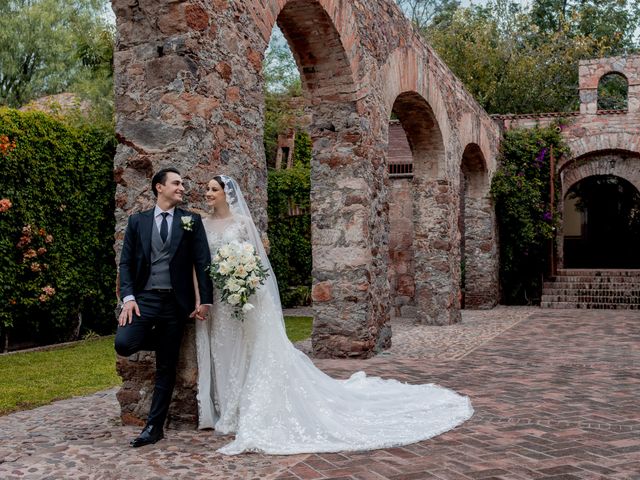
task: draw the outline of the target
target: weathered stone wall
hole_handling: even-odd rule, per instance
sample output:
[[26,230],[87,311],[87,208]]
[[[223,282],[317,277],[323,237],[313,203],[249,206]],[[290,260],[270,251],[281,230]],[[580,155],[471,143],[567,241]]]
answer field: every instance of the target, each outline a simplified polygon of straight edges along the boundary
[[[121,419],[124,424],[144,426],[150,408],[155,380],[155,356],[153,352],[142,351],[127,358],[118,356],[116,367],[118,373],[123,379],[122,386],[116,395],[121,407]],[[197,373],[195,334],[195,324],[191,321],[186,325],[181,346],[181,354],[179,363],[177,367],[176,386],[170,407],[167,420],[168,425],[175,428],[191,425],[196,425],[198,416],[197,393]]]
[[391,180],[390,189],[389,214],[390,221],[389,252],[390,260],[389,275],[392,303],[394,307],[394,316],[416,318],[416,311],[414,298],[415,292],[415,283],[413,237],[413,212],[412,183],[411,178],[399,178]]
[[116,251],[120,249],[127,215],[154,204],[148,183],[154,171],[170,164],[178,167],[189,184],[188,205],[203,208],[203,185],[217,172],[238,178],[260,228],[266,229],[266,167],[262,141],[264,108],[262,68],[263,56],[276,21],[289,43],[301,73],[307,105],[312,119],[309,129],[313,144],[311,208],[313,247],[314,352],[319,356],[368,356],[390,345],[388,264],[389,184],[385,155],[390,114],[394,110],[408,132],[416,169],[413,182],[415,270],[415,298],[418,316],[424,323],[445,324],[459,321],[460,291],[460,164],[467,144],[479,145],[489,177],[494,170],[500,132],[492,121],[412,27],[392,0],[353,2],[337,0],[112,0],[118,28],[115,56],[116,130],[120,143],[114,163],[116,180]]
[[380,0],[364,4],[336,1],[177,1],[133,2],[113,0],[118,29],[116,55],[117,132],[121,143],[116,157],[118,241],[121,237],[127,214],[152,205],[148,182],[153,170],[171,164],[178,166],[192,186],[188,200],[191,205],[202,206],[202,186],[212,174],[221,171],[239,178],[261,227],[265,227],[266,179],[262,141],[263,107],[261,61],[276,20],[290,43],[299,66],[313,119],[310,128],[314,145],[312,203],[314,249],[315,351],[323,355],[365,355],[388,344],[388,296],[386,273],[388,235],[387,186],[384,155],[389,117],[397,97],[408,93],[412,99],[399,107],[409,112],[417,104],[427,116],[415,119],[420,153],[436,155],[417,168],[415,196],[419,268],[417,286],[421,315],[432,324],[457,321],[459,261],[456,257],[460,159],[466,143],[477,143],[491,165],[497,148],[498,130],[449,70],[416,33],[393,2]]

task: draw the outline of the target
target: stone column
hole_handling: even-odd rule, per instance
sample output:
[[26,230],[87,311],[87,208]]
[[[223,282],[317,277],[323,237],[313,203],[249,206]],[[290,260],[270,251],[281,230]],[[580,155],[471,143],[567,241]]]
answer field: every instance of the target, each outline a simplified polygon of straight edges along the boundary
[[[245,8],[222,0],[205,9],[200,1],[159,0],[152,2],[131,2],[127,0],[112,0],[118,31],[114,56],[116,119],[116,134],[120,143],[114,161],[114,171],[117,184],[115,249],[119,256],[127,218],[130,214],[152,207],[155,201],[151,193],[150,180],[154,172],[166,166],[175,166],[180,170],[187,187],[186,208],[203,208],[204,185],[214,174],[225,173],[239,180],[258,226],[264,233],[266,225],[266,172],[262,133],[264,104],[261,79],[262,56],[267,43],[257,31],[238,28],[235,8]],[[118,395],[124,423],[144,422],[150,404],[155,370],[153,353],[141,352],[130,358],[118,358],[118,370],[123,379],[123,386]],[[193,343],[194,332],[192,324],[186,330],[169,422],[195,425],[197,416],[196,395],[197,365]]]
[[465,207],[465,308],[478,309],[491,309],[499,302],[499,282],[498,278],[499,260],[495,213],[492,202],[488,197],[476,198],[467,197]]
[[459,240],[457,212],[458,197],[448,180],[424,180],[414,177],[414,220],[415,294],[418,321],[432,325],[446,325],[460,322],[460,267]]
[[315,123],[311,130],[314,146],[312,165],[312,193],[313,286],[312,293],[315,317],[312,341],[315,355],[321,357],[367,357],[390,346],[387,264],[388,211],[384,181],[384,169],[383,152],[373,145],[373,132],[361,126],[367,124],[361,115],[362,107],[345,104],[340,108],[335,105],[329,106],[332,115],[330,131],[320,119],[323,110],[316,109]]

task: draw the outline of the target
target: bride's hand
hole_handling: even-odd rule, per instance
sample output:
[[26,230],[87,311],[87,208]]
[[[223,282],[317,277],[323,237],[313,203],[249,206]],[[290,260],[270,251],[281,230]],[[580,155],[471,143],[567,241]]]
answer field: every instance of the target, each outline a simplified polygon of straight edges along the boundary
[[191,318],[195,318],[202,321],[205,320],[209,309],[209,305],[204,305],[196,304],[196,306],[195,310],[191,313],[189,317]]
[[209,305],[200,305],[198,309],[198,314],[197,312],[196,317],[200,320],[205,320],[207,316],[209,309]]

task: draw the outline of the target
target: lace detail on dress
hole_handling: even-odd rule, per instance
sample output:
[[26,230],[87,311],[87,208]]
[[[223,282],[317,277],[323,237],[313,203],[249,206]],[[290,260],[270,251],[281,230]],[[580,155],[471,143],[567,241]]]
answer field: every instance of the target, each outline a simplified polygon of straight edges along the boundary
[[[245,382],[248,354],[243,322],[233,318],[231,307],[221,302],[219,292],[214,289],[214,304],[209,316],[197,334],[198,359],[211,364],[202,368],[203,372],[199,380],[199,409],[201,413],[200,428],[213,428],[220,433],[236,432],[238,421],[238,414],[241,391]],[[224,219],[216,220],[209,217],[203,220],[212,257],[221,246],[233,241],[248,241],[248,237],[245,220],[237,215]]]

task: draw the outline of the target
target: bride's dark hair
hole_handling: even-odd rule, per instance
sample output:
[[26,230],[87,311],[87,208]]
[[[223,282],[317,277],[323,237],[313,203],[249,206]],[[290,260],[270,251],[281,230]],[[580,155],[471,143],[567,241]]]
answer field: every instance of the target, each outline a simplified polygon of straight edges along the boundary
[[221,186],[224,191],[225,188],[225,183],[222,179],[221,176],[214,176],[213,179]]

